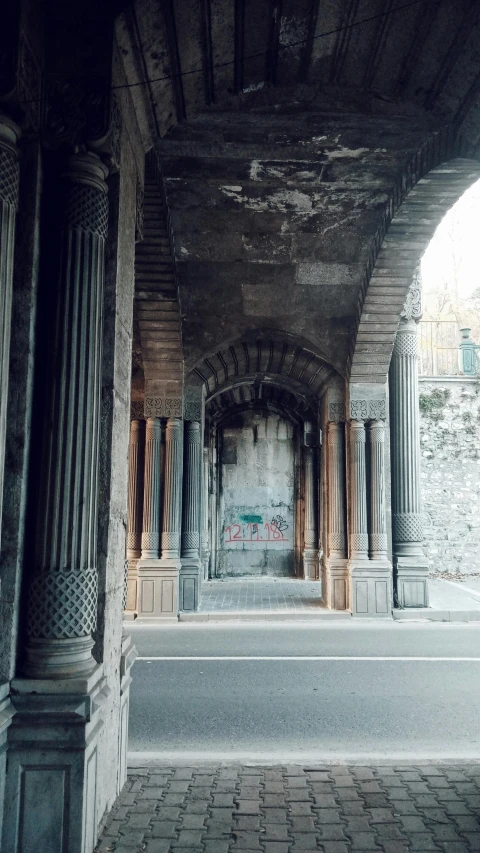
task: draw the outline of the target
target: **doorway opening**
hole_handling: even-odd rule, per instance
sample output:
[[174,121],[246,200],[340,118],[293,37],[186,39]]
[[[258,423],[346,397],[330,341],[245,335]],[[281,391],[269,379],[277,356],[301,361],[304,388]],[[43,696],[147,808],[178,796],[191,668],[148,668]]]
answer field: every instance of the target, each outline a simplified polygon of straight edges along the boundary
[[263,576],[294,577],[296,568],[295,556],[297,537],[296,533],[298,481],[298,438],[294,425],[276,412],[255,409],[242,411],[229,416],[217,430],[217,547],[215,577]]

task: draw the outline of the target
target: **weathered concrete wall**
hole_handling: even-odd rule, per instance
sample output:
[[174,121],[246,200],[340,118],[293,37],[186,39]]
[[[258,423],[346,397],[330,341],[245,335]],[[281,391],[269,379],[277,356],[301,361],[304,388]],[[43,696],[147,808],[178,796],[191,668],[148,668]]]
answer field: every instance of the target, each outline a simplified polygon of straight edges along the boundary
[[293,575],[294,569],[295,524],[294,428],[291,423],[272,413],[245,412],[236,415],[223,427],[220,439],[220,459],[221,471],[219,503],[220,520],[217,559],[217,575]]
[[421,477],[425,540],[425,551],[433,572],[467,573],[480,571],[480,380],[463,378],[447,379],[442,376],[441,380],[420,379],[420,392]]

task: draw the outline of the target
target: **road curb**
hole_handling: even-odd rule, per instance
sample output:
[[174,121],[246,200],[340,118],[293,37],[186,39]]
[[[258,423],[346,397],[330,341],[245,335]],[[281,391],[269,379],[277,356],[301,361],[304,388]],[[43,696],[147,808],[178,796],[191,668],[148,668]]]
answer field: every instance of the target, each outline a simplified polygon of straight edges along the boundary
[[319,612],[295,612],[290,610],[274,611],[263,611],[256,611],[200,612],[185,613],[181,613],[178,618],[179,622],[205,622],[244,621],[309,621],[313,620],[320,621],[343,620],[352,618],[352,614],[348,611],[340,611],[334,612],[326,610]]
[[397,621],[418,621],[441,622],[480,622],[480,610],[436,610],[432,608],[410,608],[408,609],[395,609],[392,611],[393,619]]

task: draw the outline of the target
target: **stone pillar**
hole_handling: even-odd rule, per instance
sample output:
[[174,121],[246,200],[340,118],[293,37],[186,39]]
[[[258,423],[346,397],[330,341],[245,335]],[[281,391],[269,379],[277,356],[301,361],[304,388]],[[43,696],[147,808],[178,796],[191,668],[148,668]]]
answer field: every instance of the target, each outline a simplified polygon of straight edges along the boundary
[[55,314],[46,374],[46,405],[43,453],[41,457],[34,562],[26,577],[29,587],[25,677],[12,680],[12,702],[16,711],[10,728],[6,797],[10,816],[4,827],[2,850],[34,850],[38,845],[55,853],[67,850],[91,851],[95,844],[99,820],[97,812],[97,761],[99,734],[102,724],[102,705],[108,690],[102,667],[91,655],[97,616],[97,510],[101,375],[104,256],[108,209],[105,167],[95,154],[81,153],[69,157],[56,183],[59,191],[57,232],[50,232],[42,249],[48,258],[58,258],[58,280],[50,279],[52,289],[50,305]]
[[[165,438],[163,493],[163,516],[161,534],[159,536],[160,501],[148,509],[152,525],[157,523],[157,535],[155,539],[149,539],[148,544],[152,545],[149,556],[142,548],[142,557],[137,566],[138,580],[138,618],[146,621],[171,619],[178,620],[179,598],[180,545],[181,517],[182,475],[183,421],[178,418],[169,418],[166,423]],[[150,418],[147,422],[147,445],[148,443],[148,421],[156,421],[157,463],[152,466],[152,472],[147,474],[147,462],[145,467],[144,514],[145,519],[147,496],[147,483],[158,477],[158,493],[152,488],[148,494],[159,494],[160,488],[160,422],[158,418]],[[159,558],[159,548],[161,540],[161,558]]]
[[197,421],[185,421],[185,459],[183,505],[182,546],[182,553],[180,579],[180,611],[194,611],[198,609],[201,565],[200,554],[200,529],[201,521],[200,506],[202,465],[201,424]]
[[182,557],[194,560],[199,560],[200,540],[200,492],[201,470],[201,434],[200,423],[187,421],[185,425],[186,440],[185,467],[185,478],[183,506],[182,553]]
[[317,576],[318,557],[317,542],[316,494],[315,481],[315,453],[314,448],[307,445],[304,449],[304,549],[303,553],[304,573],[304,578],[310,580],[315,580]]
[[144,485],[143,510],[143,528],[141,538],[141,554],[142,560],[159,559],[160,551],[160,521],[161,515],[160,510],[161,476],[161,422],[159,417],[149,417],[146,423],[145,450]]
[[162,545],[162,559],[177,561],[180,555],[181,506],[182,500],[182,471],[183,421],[178,418],[168,418],[166,428],[165,469],[164,492],[163,525],[161,541]]
[[370,457],[371,474],[370,479],[370,507],[371,529],[369,537],[369,547],[371,560],[387,560],[387,544],[385,502],[385,429],[383,421],[372,421],[369,425]]
[[[350,390],[349,462],[350,493],[349,498],[349,550],[350,598],[352,614],[357,616],[386,617],[391,615],[392,600],[391,591],[391,565],[382,549],[385,545],[385,514],[384,491],[385,487],[383,429],[379,423],[386,415],[385,389],[365,386],[352,386]],[[366,430],[365,423],[373,420],[373,426],[369,428],[370,444],[369,453],[370,470],[367,478],[366,461]],[[353,396],[359,393],[366,396],[362,399]],[[367,513],[367,505],[371,506],[370,519]],[[375,542],[375,550],[371,549]]]
[[0,114],[0,536],[1,529],[5,451],[9,361],[13,270],[16,214],[18,205],[19,183],[19,170],[18,153],[16,144],[20,132],[16,125],[4,116]]
[[339,559],[346,559],[345,509],[346,505],[345,490],[345,459],[344,436],[345,427],[344,423],[328,423],[328,430],[328,541],[329,553],[331,557]]
[[327,429],[327,477],[328,489],[327,512],[327,557],[325,563],[325,572],[323,596],[325,602],[331,609],[345,610],[349,607],[346,543],[346,478],[345,455],[345,424],[341,422],[329,422]]
[[143,491],[144,469],[145,433],[145,423],[143,419],[133,418],[130,423],[129,464],[127,540],[127,586],[125,618],[133,618],[136,612],[137,600],[137,563],[141,556],[143,520]]
[[63,209],[59,221],[60,263],[56,324],[49,378],[49,409],[42,462],[36,542],[36,565],[31,578],[28,610],[26,674],[32,677],[71,677],[91,671],[95,665],[91,652],[93,647],[92,633],[96,626],[97,604],[96,530],[97,525],[98,459],[100,415],[103,286],[104,276],[104,254],[108,212],[106,179],[107,171],[96,155],[87,153],[70,156],[61,175]]
[[365,425],[363,421],[351,420],[349,426],[350,472],[350,523],[349,546],[350,559],[357,560],[368,560],[368,539],[367,516],[365,446]]
[[203,579],[208,581],[209,571],[210,550],[209,545],[209,453],[208,448],[203,448],[203,469],[202,492],[203,496],[202,505],[202,520],[201,543],[201,555],[203,566]]
[[392,493],[393,558],[396,601],[399,607],[428,607],[428,588],[427,584],[428,564],[423,551],[423,538],[420,489],[420,443],[419,428],[417,323],[421,316],[421,294],[419,281],[416,277],[409,291],[396,337],[389,374],[390,390]]

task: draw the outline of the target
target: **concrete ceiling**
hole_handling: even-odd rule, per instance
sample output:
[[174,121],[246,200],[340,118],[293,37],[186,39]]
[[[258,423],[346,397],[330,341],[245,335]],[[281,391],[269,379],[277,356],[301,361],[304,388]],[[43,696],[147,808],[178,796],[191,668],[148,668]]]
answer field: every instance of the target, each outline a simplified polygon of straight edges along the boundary
[[137,0],[118,21],[117,37],[128,83],[144,83],[131,89],[148,146],[153,142],[158,152],[173,239],[185,368],[188,373],[209,356],[256,329],[264,337],[289,337],[346,375],[368,280],[379,244],[398,203],[404,198],[411,164],[418,161],[423,150],[433,151],[446,128],[466,141],[461,153],[475,158],[480,138],[480,3],[476,0],[233,0]]
[[129,82],[149,81],[136,94],[147,102],[152,136],[163,136],[171,127],[208,107],[235,109],[247,101],[253,106],[271,101],[271,92],[289,102],[313,97],[323,89],[323,99],[342,89],[344,102],[348,110],[348,90],[360,91],[365,112],[376,102],[391,104],[403,101],[452,125],[475,145],[480,137],[480,10],[478,0],[135,0],[118,22],[117,33]]

